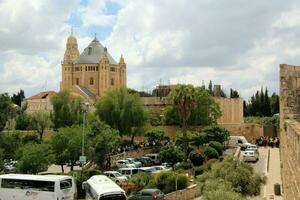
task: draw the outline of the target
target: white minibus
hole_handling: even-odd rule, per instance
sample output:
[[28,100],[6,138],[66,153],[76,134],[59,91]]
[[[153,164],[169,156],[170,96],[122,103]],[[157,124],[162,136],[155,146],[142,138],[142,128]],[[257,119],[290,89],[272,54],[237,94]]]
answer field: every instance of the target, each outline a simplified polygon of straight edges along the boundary
[[77,200],[77,189],[73,177],[69,176],[53,175],[36,175],[14,174],[8,174],[4,175],[0,175],[0,200]]
[[91,177],[91,178],[84,182],[82,186],[86,193],[86,200],[126,200],[126,196],[125,191],[121,188],[119,186],[106,176],[102,175],[96,175]]

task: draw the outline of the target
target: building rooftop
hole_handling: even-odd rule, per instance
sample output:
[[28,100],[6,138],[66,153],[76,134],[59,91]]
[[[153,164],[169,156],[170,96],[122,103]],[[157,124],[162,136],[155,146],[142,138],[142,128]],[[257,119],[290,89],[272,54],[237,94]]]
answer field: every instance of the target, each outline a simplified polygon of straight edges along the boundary
[[27,98],[25,99],[28,100],[42,99],[46,99],[44,98],[55,96],[57,93],[54,91],[44,91],[46,92],[41,92],[37,94]]
[[[100,62],[101,55],[104,53],[105,53],[105,47],[103,47],[101,43],[96,39],[98,38],[94,38],[94,40],[89,44],[87,48],[84,49],[84,50],[77,59],[74,63],[77,64],[96,64]],[[109,53],[107,51],[107,56],[110,64],[117,64],[117,63]]]

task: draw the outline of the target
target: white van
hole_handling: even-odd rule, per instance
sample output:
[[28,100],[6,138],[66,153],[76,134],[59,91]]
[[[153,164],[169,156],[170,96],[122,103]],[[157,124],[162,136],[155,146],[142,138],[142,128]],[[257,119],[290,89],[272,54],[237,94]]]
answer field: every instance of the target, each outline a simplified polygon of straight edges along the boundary
[[228,145],[233,146],[240,146],[242,150],[245,150],[246,149],[248,145],[250,145],[252,144],[248,142],[244,136],[230,136],[228,143]]
[[117,170],[119,171],[118,172],[127,177],[128,179],[132,177],[131,176],[139,172],[138,168],[121,168]]
[[121,188],[119,186],[106,176],[102,175],[96,175],[94,176],[93,176],[82,184],[82,186],[86,193],[86,200],[126,200],[126,196],[125,191]]
[[146,154],[145,156],[150,158],[153,163],[154,161],[154,164],[159,164],[160,163],[159,158],[159,154],[155,153],[151,153],[153,154]]
[[69,176],[51,175],[34,175],[12,174],[7,174],[5,175],[0,175],[0,200],[29,200],[33,199],[50,200],[64,199],[73,200],[77,200],[77,192],[76,185],[74,181],[73,177]]

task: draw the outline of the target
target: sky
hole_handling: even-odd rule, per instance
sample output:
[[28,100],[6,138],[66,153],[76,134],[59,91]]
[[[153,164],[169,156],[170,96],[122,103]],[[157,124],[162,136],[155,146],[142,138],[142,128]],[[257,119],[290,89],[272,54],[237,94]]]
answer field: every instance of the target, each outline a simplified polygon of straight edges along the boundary
[[274,92],[278,93],[279,85],[279,65],[283,63],[289,64],[300,65],[300,1],[294,0],[255,0],[249,1],[241,0],[97,0],[0,0],[0,93],[8,92],[10,95],[24,89],[26,97],[47,90],[59,91],[59,85],[61,78],[61,62],[63,58],[67,38],[72,30],[77,39],[80,53],[89,44],[95,35],[117,61],[123,54],[127,67],[127,86],[139,90],[149,91],[159,84],[174,84],[178,83],[200,85],[204,82],[207,86],[210,80],[215,84],[221,84],[226,93],[232,88],[238,91],[243,98],[247,99],[263,87],[268,89],[270,94]]

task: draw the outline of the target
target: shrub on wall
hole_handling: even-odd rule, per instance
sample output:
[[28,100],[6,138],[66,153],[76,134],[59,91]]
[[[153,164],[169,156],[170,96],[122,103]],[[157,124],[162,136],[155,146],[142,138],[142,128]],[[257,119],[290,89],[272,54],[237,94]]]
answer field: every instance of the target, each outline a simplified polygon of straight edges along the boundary
[[209,146],[215,149],[216,151],[217,149],[218,154],[221,155],[222,155],[223,151],[223,146],[220,142],[214,141],[210,141],[209,144]]

